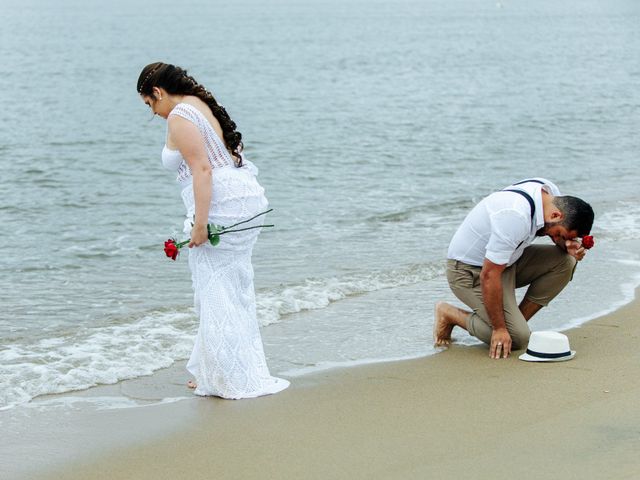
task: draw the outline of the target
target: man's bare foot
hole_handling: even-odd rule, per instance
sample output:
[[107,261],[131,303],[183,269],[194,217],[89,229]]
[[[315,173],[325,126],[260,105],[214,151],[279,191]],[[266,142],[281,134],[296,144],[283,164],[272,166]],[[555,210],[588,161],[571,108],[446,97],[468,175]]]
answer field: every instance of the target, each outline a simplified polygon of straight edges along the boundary
[[439,302],[435,304],[433,337],[435,346],[449,346],[451,343],[451,336],[454,326],[458,326],[466,330],[466,319],[470,313],[448,304],[444,302]]
[[187,383],[188,388],[193,389],[197,388],[197,384],[194,381],[190,380]]
[[435,346],[448,346],[451,342],[451,335],[454,325],[449,323],[446,316],[443,311],[447,304],[443,302],[439,302],[435,304],[434,315],[434,320],[433,337]]

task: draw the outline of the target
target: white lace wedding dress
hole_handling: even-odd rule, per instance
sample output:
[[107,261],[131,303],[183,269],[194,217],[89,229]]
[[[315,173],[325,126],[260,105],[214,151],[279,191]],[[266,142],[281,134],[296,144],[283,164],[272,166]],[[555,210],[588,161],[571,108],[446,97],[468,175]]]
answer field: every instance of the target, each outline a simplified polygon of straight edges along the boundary
[[[192,275],[195,308],[200,320],[193,350],[186,368],[195,378],[197,395],[210,395],[231,399],[248,398],[277,393],[289,386],[289,381],[271,376],[267,366],[256,316],[256,308],[251,257],[260,228],[246,231],[221,235],[219,244],[215,246],[208,243],[189,249],[189,263]],[[178,115],[194,123],[202,134],[212,168],[213,188],[208,221],[217,225],[228,226],[247,219],[267,209],[268,203],[263,189],[256,180],[257,168],[243,158],[243,167],[237,168],[223,144],[203,114],[190,104],[179,103],[169,115]],[[195,211],[191,171],[178,150],[169,150],[165,145],[162,156],[164,166],[178,171],[178,180],[182,187],[182,196],[187,212],[184,231],[189,236]],[[262,216],[241,227],[263,224]]]

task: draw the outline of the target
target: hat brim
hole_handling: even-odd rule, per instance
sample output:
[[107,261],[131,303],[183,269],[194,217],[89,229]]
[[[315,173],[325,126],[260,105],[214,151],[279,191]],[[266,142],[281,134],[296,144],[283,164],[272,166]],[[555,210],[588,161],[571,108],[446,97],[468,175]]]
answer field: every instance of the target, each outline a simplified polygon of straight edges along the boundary
[[556,358],[543,358],[531,355],[527,353],[524,353],[519,356],[520,360],[531,362],[559,362],[566,361],[572,359],[575,355],[576,351],[570,351],[570,355],[565,356]]

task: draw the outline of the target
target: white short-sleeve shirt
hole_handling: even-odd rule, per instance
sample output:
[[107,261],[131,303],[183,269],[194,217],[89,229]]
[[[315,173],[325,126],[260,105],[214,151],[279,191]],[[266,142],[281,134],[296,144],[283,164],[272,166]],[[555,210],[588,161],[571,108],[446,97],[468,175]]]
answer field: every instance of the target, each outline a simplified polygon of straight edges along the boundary
[[545,183],[543,184],[532,182],[509,186],[505,188],[522,190],[531,196],[535,205],[534,218],[532,222],[530,204],[526,198],[519,193],[504,191],[494,192],[479,202],[469,213],[454,235],[450,243],[447,257],[471,265],[482,266],[485,258],[496,264],[510,266],[518,260],[526,247],[535,240],[537,231],[544,226],[542,199],[542,189],[554,196],[561,195],[557,186],[548,180],[541,178],[534,179]]

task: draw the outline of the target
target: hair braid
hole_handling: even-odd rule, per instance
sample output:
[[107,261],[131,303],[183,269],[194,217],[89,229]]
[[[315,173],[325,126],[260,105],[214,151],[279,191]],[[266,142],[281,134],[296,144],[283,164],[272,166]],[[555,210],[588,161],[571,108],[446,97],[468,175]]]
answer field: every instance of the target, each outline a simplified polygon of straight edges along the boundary
[[214,116],[220,124],[223,134],[224,141],[235,160],[238,167],[242,166],[242,157],[241,153],[243,149],[242,134],[236,130],[236,125],[223,106],[219,104],[215,98],[204,86],[200,84],[182,68],[173,65],[157,62],[146,66],[140,74],[137,85],[138,92],[142,95],[153,96],[153,87],[162,87],[171,95],[191,95],[197,97],[207,104]]

